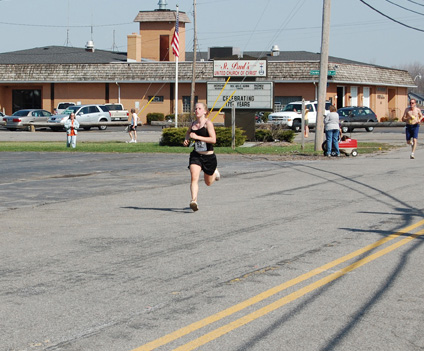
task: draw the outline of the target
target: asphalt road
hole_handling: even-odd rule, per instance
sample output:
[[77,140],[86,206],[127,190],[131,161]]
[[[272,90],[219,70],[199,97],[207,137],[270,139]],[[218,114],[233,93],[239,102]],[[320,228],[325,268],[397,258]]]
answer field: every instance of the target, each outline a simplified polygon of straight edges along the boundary
[[257,351],[296,350],[423,350],[424,344],[423,233],[424,228],[422,196],[424,153],[419,147],[415,160],[409,160],[409,149],[405,146],[380,154],[326,159],[285,161],[265,156],[254,157],[217,155],[222,179],[211,187],[200,185],[199,212],[189,210],[188,155],[41,153],[0,153],[0,218],[1,222],[0,271],[0,350],[82,350],[105,351],[158,350]]

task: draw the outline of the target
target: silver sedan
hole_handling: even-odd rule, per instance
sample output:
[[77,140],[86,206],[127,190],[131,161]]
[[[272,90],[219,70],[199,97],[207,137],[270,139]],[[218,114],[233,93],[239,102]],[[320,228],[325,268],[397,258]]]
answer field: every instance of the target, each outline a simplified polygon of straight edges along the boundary
[[10,116],[5,116],[3,119],[5,124],[4,125],[6,129],[12,130],[21,129],[25,129],[29,130],[31,128],[27,124],[31,122],[46,122],[52,115],[50,112],[42,109],[26,109],[17,111]]

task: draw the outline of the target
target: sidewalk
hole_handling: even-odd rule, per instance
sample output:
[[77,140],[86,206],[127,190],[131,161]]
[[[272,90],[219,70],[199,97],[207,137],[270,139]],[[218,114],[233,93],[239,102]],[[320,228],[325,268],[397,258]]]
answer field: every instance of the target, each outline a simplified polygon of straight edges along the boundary
[[[375,128],[373,132],[366,132],[362,130],[355,131],[351,133],[347,133],[348,136],[361,142],[378,142],[392,144],[405,144],[405,135],[402,127],[398,128]],[[65,142],[66,136],[64,132],[55,132],[48,130],[40,130],[35,132],[21,131],[9,131],[0,127],[0,141],[55,141],[61,141]],[[78,142],[91,141],[93,142],[110,141],[120,141],[124,142],[129,140],[128,133],[124,132],[124,127],[121,131],[116,128],[113,131],[109,130],[104,131],[96,130],[85,131],[81,130],[78,134]],[[159,142],[162,134],[162,129],[151,129],[150,125],[137,130],[138,142]],[[309,137],[305,139],[305,143],[315,143],[315,132],[310,132]],[[297,143],[302,143],[302,137],[300,133],[293,139]],[[244,146],[251,146],[256,143],[247,142]],[[323,142],[325,139],[325,135],[323,135]]]

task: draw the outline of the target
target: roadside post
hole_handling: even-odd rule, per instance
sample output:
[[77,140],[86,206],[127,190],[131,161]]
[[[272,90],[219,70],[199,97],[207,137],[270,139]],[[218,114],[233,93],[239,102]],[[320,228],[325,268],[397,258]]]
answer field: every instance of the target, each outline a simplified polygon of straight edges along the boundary
[[305,125],[305,101],[303,97],[302,100],[302,110],[301,127],[301,150],[304,151],[304,141],[305,137],[304,133]]
[[231,114],[232,135],[232,150],[235,150],[235,105],[236,104],[232,103]]

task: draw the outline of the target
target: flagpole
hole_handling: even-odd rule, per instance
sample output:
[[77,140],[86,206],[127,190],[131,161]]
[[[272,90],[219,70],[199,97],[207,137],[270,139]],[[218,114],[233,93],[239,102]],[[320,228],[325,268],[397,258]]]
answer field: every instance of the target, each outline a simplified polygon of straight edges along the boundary
[[[175,90],[175,128],[179,127],[178,126],[178,70],[179,54],[175,56],[176,62],[176,71]],[[176,7],[176,30],[179,30],[178,25],[179,13],[179,9],[177,4]]]

